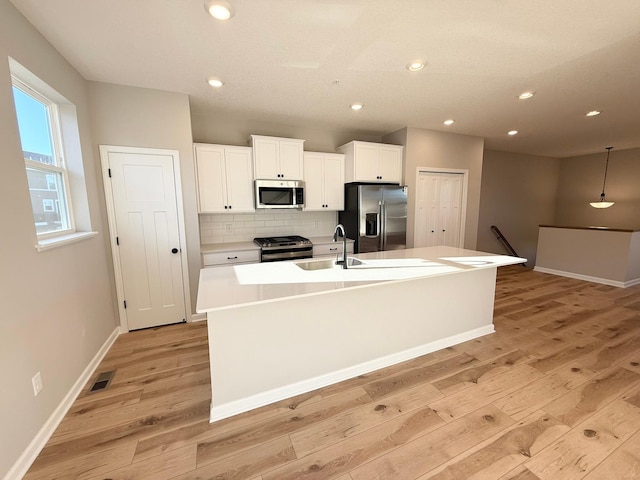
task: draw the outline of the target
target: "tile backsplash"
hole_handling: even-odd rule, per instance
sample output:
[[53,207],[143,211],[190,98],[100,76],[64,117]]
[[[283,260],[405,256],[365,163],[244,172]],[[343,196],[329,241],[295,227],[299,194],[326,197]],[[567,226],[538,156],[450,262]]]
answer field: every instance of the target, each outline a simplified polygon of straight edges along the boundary
[[303,212],[292,210],[259,210],[254,213],[222,214],[199,214],[201,244],[249,241],[256,237],[279,235],[301,235],[307,237],[327,236],[332,235],[338,219],[337,212]]

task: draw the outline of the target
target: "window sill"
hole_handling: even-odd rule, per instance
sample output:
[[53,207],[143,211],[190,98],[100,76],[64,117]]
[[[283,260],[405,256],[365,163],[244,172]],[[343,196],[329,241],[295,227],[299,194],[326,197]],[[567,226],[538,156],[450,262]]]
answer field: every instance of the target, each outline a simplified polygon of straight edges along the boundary
[[39,241],[36,245],[37,252],[40,252],[59,247],[69,244],[92,238],[98,235],[98,232],[94,231],[88,232],[77,232],[70,234]]

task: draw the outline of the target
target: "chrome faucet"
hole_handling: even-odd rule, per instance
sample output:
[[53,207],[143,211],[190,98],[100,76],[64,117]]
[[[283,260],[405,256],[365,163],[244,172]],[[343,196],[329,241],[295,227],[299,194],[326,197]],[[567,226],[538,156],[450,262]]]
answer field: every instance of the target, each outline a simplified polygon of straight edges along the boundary
[[335,228],[333,236],[333,241],[336,243],[340,232],[343,240],[343,245],[342,260],[336,260],[336,265],[342,265],[343,270],[348,268],[347,257],[347,239],[346,235],[345,230],[342,224],[338,224]]

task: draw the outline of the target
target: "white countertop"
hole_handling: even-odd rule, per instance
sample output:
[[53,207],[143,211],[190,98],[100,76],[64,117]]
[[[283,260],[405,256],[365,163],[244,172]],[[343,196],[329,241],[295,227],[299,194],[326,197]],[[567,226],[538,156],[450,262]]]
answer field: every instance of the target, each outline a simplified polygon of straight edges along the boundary
[[[230,266],[201,270],[196,310],[199,314],[243,305],[274,301],[294,296],[314,295],[352,288],[361,288],[384,281],[389,282],[409,281],[414,278],[463,273],[470,270],[523,263],[526,259],[450,247],[426,247],[422,248],[387,251],[353,255],[357,258],[363,260],[368,268],[350,268],[345,271],[339,268],[310,271],[303,270],[295,264],[306,261],[275,262]],[[381,268],[385,262],[395,258],[397,267]]]

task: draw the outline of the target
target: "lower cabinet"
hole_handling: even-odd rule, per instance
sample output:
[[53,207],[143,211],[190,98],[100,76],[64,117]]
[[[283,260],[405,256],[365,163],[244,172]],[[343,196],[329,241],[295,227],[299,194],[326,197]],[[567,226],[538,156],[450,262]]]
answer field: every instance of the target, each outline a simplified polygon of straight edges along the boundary
[[[323,257],[334,256],[342,254],[342,241],[337,242],[318,244],[314,243],[313,248],[313,257]],[[354,250],[354,241],[351,240],[347,242],[347,254],[353,254]]]
[[204,267],[215,267],[247,263],[260,263],[260,250],[254,250],[224,251],[208,253],[202,253],[202,263]]

